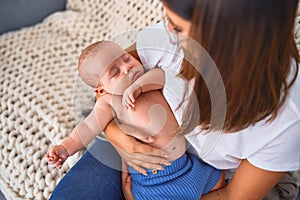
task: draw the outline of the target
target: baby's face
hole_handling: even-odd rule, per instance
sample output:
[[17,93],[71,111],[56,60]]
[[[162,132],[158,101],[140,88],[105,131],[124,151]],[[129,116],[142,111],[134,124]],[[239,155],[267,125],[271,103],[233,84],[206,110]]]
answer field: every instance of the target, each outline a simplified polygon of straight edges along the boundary
[[99,81],[103,89],[107,92],[116,95],[122,95],[125,89],[131,85],[134,81],[144,74],[144,69],[140,62],[133,57],[129,54],[124,52],[125,53],[116,59],[110,64],[109,64],[101,75]]
[[132,56],[126,52],[118,45],[112,42],[104,41],[95,49],[95,53],[86,58],[83,62],[82,67],[79,69],[80,75],[84,82],[92,87],[95,87],[99,89],[104,89],[108,93],[116,95],[123,95],[124,90],[134,82],[139,77],[144,74],[144,69],[140,62]]

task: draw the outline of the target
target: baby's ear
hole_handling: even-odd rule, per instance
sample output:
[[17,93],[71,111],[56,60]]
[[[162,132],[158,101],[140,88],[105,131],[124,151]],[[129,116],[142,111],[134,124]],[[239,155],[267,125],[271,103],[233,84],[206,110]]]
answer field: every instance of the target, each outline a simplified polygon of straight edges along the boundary
[[107,93],[102,87],[98,87],[94,89],[94,93],[95,92],[101,96],[106,94]]

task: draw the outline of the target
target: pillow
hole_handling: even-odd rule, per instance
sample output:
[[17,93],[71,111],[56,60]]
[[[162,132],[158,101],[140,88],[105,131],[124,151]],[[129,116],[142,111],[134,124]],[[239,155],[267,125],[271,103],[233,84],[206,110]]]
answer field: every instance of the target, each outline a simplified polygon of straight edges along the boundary
[[10,31],[16,30],[21,28],[25,26],[30,26],[42,21],[45,17],[52,13],[56,11],[60,11],[65,10],[66,0],[25,0],[27,1],[21,0],[2,0],[0,3],[0,34]]

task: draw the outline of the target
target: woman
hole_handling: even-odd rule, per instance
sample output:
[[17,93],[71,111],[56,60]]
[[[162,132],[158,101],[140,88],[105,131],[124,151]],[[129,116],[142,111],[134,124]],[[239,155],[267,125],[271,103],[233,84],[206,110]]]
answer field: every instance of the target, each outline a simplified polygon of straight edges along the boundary
[[[235,0],[231,1],[213,0],[194,0],[180,1],[162,0],[169,19],[168,28],[190,37],[202,45],[216,64],[223,79],[226,95],[226,116],[221,130],[219,123],[211,123],[211,119],[216,118],[216,122],[221,122],[222,114],[212,112],[209,91],[204,80],[189,63],[184,63],[180,72],[187,80],[194,79],[195,83],[194,90],[198,100],[201,114],[198,122],[199,127],[185,137],[190,141],[194,151],[201,159],[217,168],[234,172],[232,178],[229,173],[227,177],[231,179],[225,188],[207,194],[200,199],[262,199],[283,176],[286,172],[300,169],[299,162],[300,150],[298,146],[300,139],[300,95],[296,92],[300,87],[300,78],[298,74],[298,64],[299,58],[293,36],[294,19],[298,2],[297,0],[291,0],[284,3],[276,0],[261,1],[257,0]],[[162,150],[157,151],[153,148],[125,134],[112,122],[104,133],[127,164],[141,171],[143,167],[153,168],[167,161]],[[112,192],[118,191],[121,198],[119,173],[110,170],[110,176],[114,176],[106,182],[106,187],[103,186],[103,177],[100,182],[95,176],[104,177],[104,173],[100,174],[101,169],[109,170],[97,163],[98,170],[89,169],[93,178],[86,180],[86,173],[81,169],[80,174],[84,173],[85,178],[80,185],[81,192],[83,184],[87,186],[86,193],[103,195],[101,191]],[[203,156],[200,147],[215,133],[220,133],[212,148]],[[131,200],[130,183],[130,178],[127,173],[123,173],[123,188],[125,197]],[[86,154],[73,170],[73,174],[86,162],[90,167],[92,156]],[[68,174],[54,193],[54,197],[63,186],[67,185],[67,179],[74,183],[74,176]],[[209,129],[214,133],[201,134]],[[183,6],[184,2],[189,2],[192,6]],[[101,184],[101,188],[95,188],[97,184]],[[73,183],[67,190],[75,187]],[[189,49],[188,44],[181,45]],[[110,180],[113,185],[108,184]],[[116,199],[114,195],[110,198]],[[189,129],[193,129],[193,124]]]
[[[204,161],[220,169],[237,169],[227,187],[218,191],[209,193],[203,199],[217,198],[224,199],[262,199],[275,184],[281,179],[285,172],[299,169],[299,154],[300,150],[297,144],[300,140],[299,132],[300,128],[299,117],[299,95],[294,93],[300,81],[297,77],[298,66],[292,64],[293,61],[298,63],[299,59],[293,36],[293,27],[297,1],[290,1],[284,6],[278,1],[233,1],[207,0],[195,1],[193,14],[191,18],[180,14],[181,10],[178,1],[163,0],[169,18],[172,23],[169,28],[186,34],[200,43],[213,59],[220,72],[224,82],[227,100],[227,110],[222,135],[208,155],[199,155]],[[199,122],[201,130],[208,128],[214,129],[210,120],[212,113],[210,109],[210,97],[204,83],[192,67],[183,65],[181,72],[187,79],[197,77],[195,91],[197,95],[201,114]],[[193,142],[195,147],[208,137],[210,133],[206,135],[201,135]],[[296,80],[296,86],[292,86]]]

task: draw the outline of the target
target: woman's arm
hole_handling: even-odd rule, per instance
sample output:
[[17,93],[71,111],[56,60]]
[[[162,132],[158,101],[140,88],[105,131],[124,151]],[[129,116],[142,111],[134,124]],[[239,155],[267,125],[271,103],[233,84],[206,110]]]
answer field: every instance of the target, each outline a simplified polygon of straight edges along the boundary
[[253,200],[259,200],[263,199],[279,180],[284,176],[285,172],[277,172],[269,171],[258,168],[254,166],[246,160],[243,160],[237,170],[232,179],[227,186],[223,188],[216,191],[211,192],[201,197],[201,200],[241,200],[239,199],[248,200],[246,199]]
[[128,171],[128,167],[126,163],[125,163],[123,159],[122,162],[122,173],[121,177],[122,181],[122,188],[123,194],[126,200],[134,200],[134,197],[132,191],[132,180],[130,175]]
[[120,155],[128,165],[132,167],[137,171],[141,173],[146,174],[144,168],[161,169],[161,165],[169,165],[168,155],[165,151],[152,147],[148,143],[155,142],[154,138],[145,136],[146,137],[140,137],[137,139],[138,135],[143,133],[137,133],[137,131],[131,127],[126,125],[120,125],[113,119],[106,127],[105,131],[104,131],[107,138],[116,149]]

